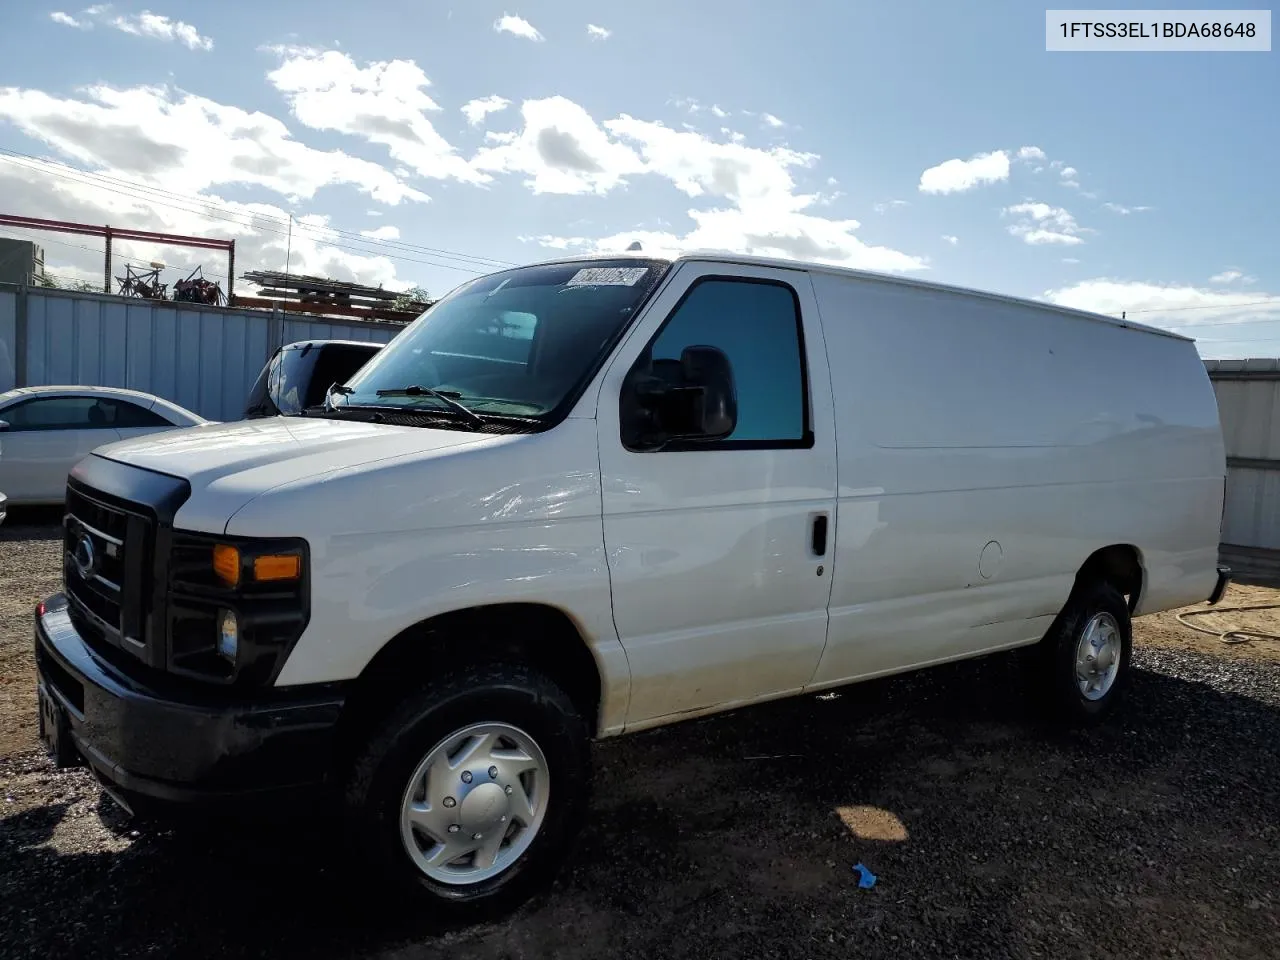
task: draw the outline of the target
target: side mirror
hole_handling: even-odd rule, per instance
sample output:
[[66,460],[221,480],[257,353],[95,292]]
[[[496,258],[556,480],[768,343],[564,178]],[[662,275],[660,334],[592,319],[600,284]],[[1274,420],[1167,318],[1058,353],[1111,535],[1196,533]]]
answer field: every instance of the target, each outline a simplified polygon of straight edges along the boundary
[[8,421],[4,420],[0,420],[0,432],[4,432],[10,430],[10,425]]
[[636,449],[657,450],[672,441],[705,441],[722,439],[732,434],[737,424],[736,389],[730,361],[721,349],[710,346],[690,346],[683,350],[679,361],[656,361],[629,384],[630,399],[624,390],[623,419],[627,445]]

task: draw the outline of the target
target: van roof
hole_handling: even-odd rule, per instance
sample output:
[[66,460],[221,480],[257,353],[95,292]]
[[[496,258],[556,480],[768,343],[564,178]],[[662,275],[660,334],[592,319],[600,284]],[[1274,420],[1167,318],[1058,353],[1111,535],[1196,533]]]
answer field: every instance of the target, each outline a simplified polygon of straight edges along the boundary
[[1164,329],[1110,316],[1033,299],[896,275],[812,262],[710,251],[690,251],[673,258],[654,257],[641,251],[616,253],[586,255],[554,258],[543,263],[557,263],[632,258],[675,264],[683,262],[714,262],[829,274],[876,282],[897,284],[922,289],[954,293],[1036,308],[1069,316],[1193,343],[1193,338]]

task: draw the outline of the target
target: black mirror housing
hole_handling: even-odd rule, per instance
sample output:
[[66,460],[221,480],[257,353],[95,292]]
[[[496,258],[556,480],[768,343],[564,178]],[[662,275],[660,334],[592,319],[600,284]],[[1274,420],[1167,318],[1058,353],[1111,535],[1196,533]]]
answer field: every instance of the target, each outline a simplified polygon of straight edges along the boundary
[[623,392],[623,426],[626,445],[634,449],[655,450],[680,441],[692,442],[718,440],[731,435],[737,424],[736,390],[730,361],[721,349],[710,346],[691,346],[684,349],[679,360],[654,360],[634,372]]
[[685,436],[689,439],[720,440],[732,434],[737,424],[736,388],[730,361],[724,351],[712,346],[689,346],[682,351],[680,363],[685,382],[694,393],[692,430]]

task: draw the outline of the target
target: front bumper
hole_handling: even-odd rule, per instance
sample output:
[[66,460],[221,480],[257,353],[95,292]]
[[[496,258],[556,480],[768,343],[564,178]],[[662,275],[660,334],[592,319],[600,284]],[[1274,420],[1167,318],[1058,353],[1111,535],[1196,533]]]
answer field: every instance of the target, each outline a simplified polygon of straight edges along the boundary
[[284,795],[315,794],[330,771],[335,729],[344,702],[340,688],[267,689],[270,699],[237,699],[225,689],[200,690],[189,684],[169,684],[163,675],[146,680],[115,665],[87,644],[69,617],[66,598],[60,593],[36,609],[35,648],[41,699],[54,707],[42,713],[42,724],[60,721],[69,742],[58,751],[61,764],[85,762],[107,787],[129,796],[184,803],[270,800]]

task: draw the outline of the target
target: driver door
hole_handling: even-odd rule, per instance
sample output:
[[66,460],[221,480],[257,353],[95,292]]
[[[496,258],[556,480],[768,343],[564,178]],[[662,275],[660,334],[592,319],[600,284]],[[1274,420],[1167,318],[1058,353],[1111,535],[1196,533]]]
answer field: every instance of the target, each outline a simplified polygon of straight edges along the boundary
[[[833,410],[828,370],[811,284],[805,271],[686,261],[641,317],[605,375],[597,408],[605,538],[615,622],[633,676],[627,728],[671,717],[799,691],[811,679],[826,642],[836,490]],[[738,413],[737,425],[727,439],[648,451],[628,450],[622,431],[624,381],[638,362],[656,371],[678,359],[687,346],[715,346],[727,354],[734,376]]]

